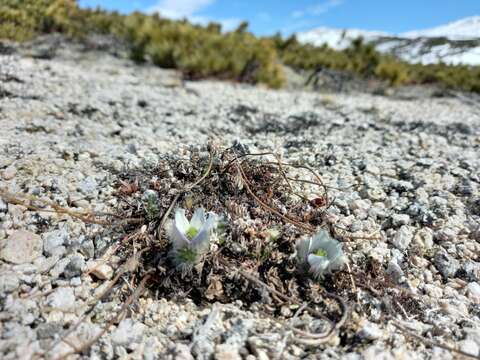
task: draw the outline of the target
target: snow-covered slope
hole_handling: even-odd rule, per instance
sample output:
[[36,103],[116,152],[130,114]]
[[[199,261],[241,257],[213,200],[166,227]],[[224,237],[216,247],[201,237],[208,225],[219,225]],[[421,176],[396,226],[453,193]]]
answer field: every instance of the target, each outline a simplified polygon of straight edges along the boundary
[[374,41],[382,37],[389,36],[387,33],[378,31],[370,31],[355,29],[337,29],[325,27],[321,27],[309,31],[297,34],[298,41],[309,43],[319,46],[326,44],[335,49],[343,49],[348,47],[354,39],[361,37],[368,42]]
[[480,16],[473,16],[449,23],[445,25],[429,29],[408,32],[398,35],[401,37],[413,38],[424,37],[445,37],[451,40],[465,40],[480,39]]
[[326,44],[333,48],[341,50],[349,46],[352,40],[362,36],[365,42],[372,42],[380,52],[392,54],[400,58],[413,63],[431,64],[441,62],[452,64],[480,65],[480,16],[475,16],[456,21],[443,26],[425,30],[407,32],[399,35],[390,34],[378,31],[369,31],[354,29],[337,29],[323,27],[297,34],[299,41],[319,46]]

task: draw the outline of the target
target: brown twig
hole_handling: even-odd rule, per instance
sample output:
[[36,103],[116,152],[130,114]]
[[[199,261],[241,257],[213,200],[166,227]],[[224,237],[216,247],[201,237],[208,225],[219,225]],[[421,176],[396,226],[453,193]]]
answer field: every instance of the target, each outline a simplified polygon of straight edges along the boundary
[[324,191],[324,195],[327,203],[329,202],[329,195],[327,186],[323,183],[323,181],[320,176],[313,169],[306,165],[293,164],[289,163],[282,163],[282,165],[291,167],[296,168],[304,169],[308,171],[317,179],[318,183],[319,184],[323,187]]
[[[107,216],[120,218],[121,216],[117,214],[105,212],[97,212],[89,211],[81,212],[72,210],[61,206],[52,201],[45,200],[32,195],[20,194],[13,194],[3,189],[0,189],[0,196],[7,202],[16,205],[20,205],[32,211],[52,213],[64,214],[82,221],[82,222],[86,223],[102,225],[116,225],[124,223],[138,223],[144,219],[132,218],[122,219],[116,222],[99,219],[98,217],[101,216],[107,217]],[[32,205],[30,202],[35,202],[40,203],[44,206],[50,207],[53,209],[47,209]]]
[[111,326],[120,320],[124,313],[127,309],[133,302],[133,301],[139,297],[144,288],[146,283],[151,277],[151,273],[147,273],[143,278],[140,283],[132,294],[128,298],[124,303],[120,310],[116,314],[103,328],[99,333],[90,340],[80,346],[74,347],[74,350],[68,353],[64,354],[55,360],[60,360],[67,359],[71,355],[73,355],[77,353],[84,352],[90,348],[94,344],[106,333]]
[[230,160],[224,167],[222,173],[224,173],[235,163],[240,159],[250,156],[263,156],[270,155],[275,156],[276,154],[272,152],[265,152],[263,153],[249,153],[240,155],[236,155],[234,159]]
[[[57,204],[52,201],[43,200],[34,196],[21,194],[13,194],[3,189],[0,189],[0,196],[7,202],[12,204],[19,205],[23,206],[30,210],[34,211],[43,212],[54,212],[58,214],[65,214],[69,216],[80,220],[86,223],[92,223],[101,225],[105,225],[110,224],[110,222],[103,220],[96,219],[94,214],[91,212],[81,212],[73,211],[69,209],[63,207]],[[44,205],[52,208],[53,210],[39,208],[39,207],[30,204],[26,201],[33,201],[38,202]]]
[[397,322],[397,320],[389,316],[387,318],[392,321],[392,325],[399,330],[404,334],[408,336],[416,339],[422,342],[427,345],[434,347],[438,347],[451,352],[455,353],[474,359],[480,359],[480,356],[468,353],[462,350],[448,346],[432,340],[426,338],[411,331],[407,329],[402,325]]
[[115,276],[110,282],[108,286],[95,298],[93,303],[89,307],[75,324],[68,329],[64,335],[60,338],[51,344],[44,352],[44,354],[48,354],[52,350],[60,343],[65,341],[65,339],[79,327],[89,316],[93,311],[98,303],[106,297],[111,291],[122,275],[132,270],[131,262],[136,260],[142,251],[140,251],[128,259],[119,270]]
[[268,211],[269,211],[283,219],[285,221],[310,233],[313,233],[315,230],[315,228],[300,221],[286,216],[276,209],[273,208],[260,199],[252,190],[248,180],[241,166],[242,165],[237,164],[237,169],[242,179],[246,189],[249,194],[263,207]]
[[[251,282],[266,289],[268,291],[289,304],[295,305],[308,311],[312,315],[322,319],[326,321],[330,324],[330,328],[325,333],[316,334],[298,329],[288,324],[287,325],[292,331],[298,335],[305,337],[305,339],[296,338],[297,341],[306,345],[316,345],[327,342],[335,331],[342,327],[348,318],[348,312],[349,314],[348,306],[340,296],[328,292],[324,290],[324,294],[328,297],[333,298],[340,306],[342,313],[341,319],[335,323],[317,310],[305,304],[301,305],[301,306],[291,299],[290,297],[270,286],[249,272],[244,270],[240,267],[233,267],[236,272]],[[232,266],[225,259],[219,259],[220,263],[232,269]]]
[[[379,229],[377,230],[375,230],[372,234],[368,235],[344,235],[347,237],[352,240],[381,240],[381,237],[375,235],[381,230]],[[335,228],[343,231],[352,234],[353,232],[338,225],[334,224],[333,225],[334,229]]]

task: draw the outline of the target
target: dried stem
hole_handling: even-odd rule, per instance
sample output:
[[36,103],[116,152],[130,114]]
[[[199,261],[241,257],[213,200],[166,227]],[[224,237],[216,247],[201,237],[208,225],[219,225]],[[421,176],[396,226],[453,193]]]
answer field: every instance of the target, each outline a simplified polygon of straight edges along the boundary
[[416,339],[422,342],[427,345],[434,347],[438,347],[451,352],[455,353],[474,359],[480,359],[480,356],[468,353],[462,350],[448,346],[432,340],[428,339],[409,330],[404,327],[403,325],[399,324],[397,320],[389,316],[387,317],[391,320],[393,326],[399,330],[404,334],[408,336]]
[[[60,214],[64,214],[82,221],[82,222],[87,223],[101,225],[116,225],[124,223],[140,223],[144,219],[136,218],[132,218],[122,219],[116,222],[100,219],[97,217],[102,216],[107,217],[107,216],[120,218],[121,216],[113,213],[88,211],[82,212],[72,210],[61,206],[52,201],[45,200],[32,195],[22,194],[13,194],[4,189],[0,189],[0,196],[8,203],[16,205],[20,205],[32,211],[52,213]],[[47,209],[32,205],[31,202],[36,202],[53,209]]]
[[313,233],[315,230],[315,228],[309,225],[305,224],[298,220],[292,219],[284,215],[264,202],[257,196],[255,194],[252,190],[248,180],[241,166],[242,165],[237,164],[237,169],[249,194],[263,207],[268,211],[273,213],[281,218],[285,221],[310,233]]
[[147,273],[143,278],[138,286],[132,294],[128,298],[124,303],[121,309],[116,314],[99,333],[90,340],[80,346],[76,346],[73,351],[65,354],[54,360],[60,360],[67,359],[71,355],[73,355],[77,353],[84,352],[90,348],[94,344],[105,334],[112,325],[119,321],[127,309],[140,295],[144,288],[146,283],[151,277],[151,273]]
[[310,314],[326,321],[330,324],[330,328],[325,333],[316,334],[298,329],[288,324],[287,325],[292,331],[298,335],[305,337],[305,339],[296,338],[297,341],[306,345],[316,345],[327,342],[336,330],[342,327],[347,320],[349,311],[348,306],[342,298],[334,294],[328,292],[324,290],[324,294],[328,297],[332,298],[337,301],[341,308],[342,316],[340,320],[335,323],[317,310],[305,304],[301,305],[298,304],[287,295],[270,286],[251,273],[242,269],[239,267],[232,267],[225,259],[219,259],[220,263],[229,268],[234,268],[236,272],[251,282],[266,289],[268,291],[289,304],[298,306],[299,308],[307,310]]

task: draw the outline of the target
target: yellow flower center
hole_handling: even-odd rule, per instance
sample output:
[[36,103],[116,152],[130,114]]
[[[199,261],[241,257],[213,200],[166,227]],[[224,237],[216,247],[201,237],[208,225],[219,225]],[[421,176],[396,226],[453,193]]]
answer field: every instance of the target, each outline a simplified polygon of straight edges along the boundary
[[186,231],[186,235],[189,240],[191,240],[198,234],[198,230],[196,228],[192,227],[191,227]]
[[325,250],[320,248],[321,249],[316,250],[314,254],[317,256],[321,256],[323,257],[328,255],[326,251]]

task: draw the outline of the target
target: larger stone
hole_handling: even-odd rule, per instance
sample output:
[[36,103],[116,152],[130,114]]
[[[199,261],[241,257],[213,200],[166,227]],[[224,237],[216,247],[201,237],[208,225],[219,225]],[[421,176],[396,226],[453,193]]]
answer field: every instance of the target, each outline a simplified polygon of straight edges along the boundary
[[77,254],[70,258],[70,261],[65,268],[64,273],[65,277],[68,278],[72,278],[76,276],[80,276],[86,265],[83,256]]
[[1,294],[5,294],[14,291],[19,285],[19,279],[15,273],[11,272],[8,272],[0,274],[0,297],[2,296]]
[[221,344],[216,347],[215,357],[215,360],[242,360],[242,358],[237,349],[228,344]]
[[434,261],[435,266],[441,274],[445,280],[454,277],[460,267],[459,261],[449,255],[446,251],[442,250],[443,251],[439,251],[435,254]]
[[53,293],[48,296],[46,302],[48,306],[56,310],[67,312],[74,310],[75,306],[75,299],[74,290],[69,287],[61,287],[56,289]]
[[98,187],[98,185],[94,177],[89,176],[81,181],[79,185],[79,190],[83,193],[87,195],[89,195],[93,194]]
[[397,249],[402,250],[406,250],[408,247],[410,243],[413,238],[413,234],[409,226],[407,225],[402,225],[397,231],[395,235],[391,240],[391,242]]
[[69,238],[68,232],[64,228],[62,229],[56,230],[43,234],[44,240],[43,245],[43,249],[46,255],[50,256],[55,254],[60,255],[65,252],[60,249],[64,249],[63,245],[67,243]]
[[41,237],[39,235],[23,230],[17,230],[1,243],[0,256],[3,260],[16,264],[30,263],[31,262],[38,257],[42,255],[42,249],[43,245]]
[[480,284],[476,282],[472,282],[467,285],[467,290],[468,296],[474,303],[479,304],[480,304]]
[[132,319],[128,318],[121,321],[117,328],[111,333],[112,342],[117,345],[129,346],[129,345],[141,342],[142,337],[145,327],[142,323],[135,323]]

